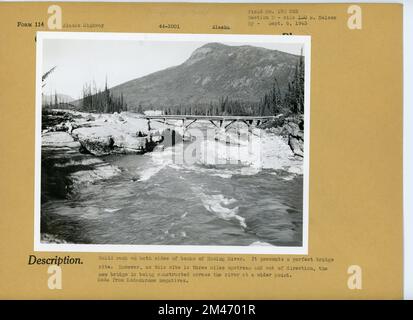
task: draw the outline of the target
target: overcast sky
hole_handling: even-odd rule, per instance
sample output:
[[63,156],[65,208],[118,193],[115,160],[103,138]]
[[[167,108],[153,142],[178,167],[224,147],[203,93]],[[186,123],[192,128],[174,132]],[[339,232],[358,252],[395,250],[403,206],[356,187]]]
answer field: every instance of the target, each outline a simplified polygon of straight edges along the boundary
[[[189,58],[193,51],[208,42],[201,42],[145,41],[129,40],[127,41],[102,40],[45,39],[43,43],[43,74],[54,66],[58,66],[48,78],[43,93],[50,94],[56,92],[60,94],[65,94],[75,98],[80,98],[84,84],[94,81],[98,88],[103,88],[106,77],[109,87],[173,66],[179,65]],[[251,45],[300,55],[302,44],[284,43],[234,43],[222,42],[228,45]]]

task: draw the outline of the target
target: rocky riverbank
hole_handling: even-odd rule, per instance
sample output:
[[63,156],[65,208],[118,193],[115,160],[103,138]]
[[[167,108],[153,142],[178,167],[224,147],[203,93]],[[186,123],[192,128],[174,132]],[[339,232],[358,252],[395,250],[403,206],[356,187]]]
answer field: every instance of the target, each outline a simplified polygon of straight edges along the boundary
[[288,144],[295,156],[303,158],[304,154],[304,119],[303,115],[287,116],[288,117],[281,115],[276,119],[265,124],[259,127],[275,134],[283,137],[287,139]]
[[167,128],[161,125],[152,125],[152,130],[148,130],[146,120],[140,119],[136,115],[128,113],[116,114],[93,114],[62,110],[44,110],[42,114],[42,197],[45,201],[48,197],[63,198],[70,197],[85,184],[92,183],[99,180],[109,179],[121,173],[120,169],[105,162],[104,156],[112,154],[141,154],[153,150],[158,143],[162,142]]
[[42,135],[48,134],[53,136],[53,132],[66,132],[76,141],[80,144],[82,153],[89,153],[97,156],[101,156],[116,153],[122,154],[141,153],[151,151],[156,144],[162,141],[163,137],[163,133],[167,128],[161,125],[153,126],[149,131],[146,120],[139,118],[134,114],[126,112],[110,114],[92,114],[73,111],[53,110],[44,110],[42,116]]
[[[42,196],[46,201],[47,197],[64,198],[76,196],[76,191],[86,184],[115,177],[121,174],[121,170],[105,161],[106,156],[114,154],[141,154],[173,145],[175,141],[182,141],[181,136],[186,136],[186,141],[190,140],[190,133],[177,123],[172,129],[163,124],[152,121],[150,130],[146,120],[141,118],[136,114],[127,112],[108,114],[95,114],[64,110],[44,110],[42,116]],[[241,124],[233,131],[217,130],[214,139],[224,143],[218,144],[208,141],[199,152],[203,153],[199,158],[207,161],[207,165],[214,164],[215,158],[224,161],[234,160],[238,163],[255,168],[256,170],[269,169],[277,170],[281,169],[294,173],[301,173],[304,146],[303,121],[302,117],[285,117],[281,116],[275,120],[261,126],[262,131],[259,139],[253,139],[248,143],[239,136],[239,129],[247,131],[246,127]]]

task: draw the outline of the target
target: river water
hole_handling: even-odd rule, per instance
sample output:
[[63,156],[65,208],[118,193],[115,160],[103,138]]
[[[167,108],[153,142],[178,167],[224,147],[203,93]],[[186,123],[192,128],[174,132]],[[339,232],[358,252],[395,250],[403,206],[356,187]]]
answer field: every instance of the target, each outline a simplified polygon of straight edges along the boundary
[[104,161],[120,169],[122,173],[112,178],[86,185],[68,199],[49,199],[42,204],[42,228],[57,238],[71,243],[98,244],[216,245],[237,246],[260,245],[291,246],[302,246],[303,175],[299,169],[303,162],[285,158],[288,146],[277,137],[273,137],[275,142],[265,142],[268,147],[258,166],[254,146],[239,137],[244,143],[237,145],[216,141],[210,137],[205,138],[203,127],[190,130],[192,140],[172,145],[166,141],[164,147],[142,155],[114,155],[103,157]]

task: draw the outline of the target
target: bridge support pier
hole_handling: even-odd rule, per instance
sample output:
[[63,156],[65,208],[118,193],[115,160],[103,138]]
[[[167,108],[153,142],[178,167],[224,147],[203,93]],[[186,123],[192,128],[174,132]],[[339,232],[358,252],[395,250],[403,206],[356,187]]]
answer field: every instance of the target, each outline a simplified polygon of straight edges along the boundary
[[185,123],[185,119],[182,119],[182,138],[186,137],[185,136],[186,130]]

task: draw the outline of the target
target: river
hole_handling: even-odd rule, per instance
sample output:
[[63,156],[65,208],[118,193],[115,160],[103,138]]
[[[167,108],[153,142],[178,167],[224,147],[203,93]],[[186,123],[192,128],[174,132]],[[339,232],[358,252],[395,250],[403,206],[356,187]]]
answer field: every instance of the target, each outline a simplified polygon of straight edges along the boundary
[[[286,158],[286,145],[276,136],[268,157],[264,154],[261,165],[257,166],[253,147],[243,139],[244,144],[233,146],[206,136],[206,126],[200,126],[189,130],[192,140],[173,145],[165,141],[164,147],[141,155],[111,155],[101,158],[106,162],[120,169],[121,173],[112,178],[85,185],[67,199],[50,198],[42,203],[42,229],[57,238],[70,243],[94,244],[209,245],[244,246],[253,245],[302,246],[303,188],[303,174],[296,168],[302,166],[302,162]],[[241,154],[249,148],[249,157]],[[211,150],[215,150],[211,158]],[[225,161],[217,161],[221,157]]]

